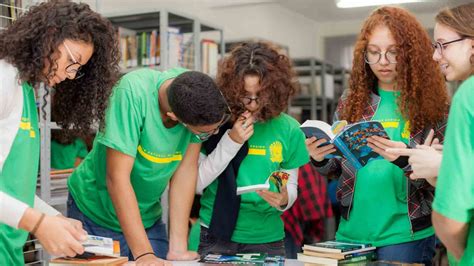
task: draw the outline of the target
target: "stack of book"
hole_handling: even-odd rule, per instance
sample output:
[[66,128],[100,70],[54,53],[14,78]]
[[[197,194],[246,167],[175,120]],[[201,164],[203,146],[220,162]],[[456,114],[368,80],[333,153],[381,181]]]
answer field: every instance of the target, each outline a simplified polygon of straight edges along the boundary
[[320,265],[339,265],[358,264],[370,261],[376,259],[375,247],[373,247],[369,244],[351,243],[335,241],[327,241],[303,246],[303,253],[297,253],[298,261]]

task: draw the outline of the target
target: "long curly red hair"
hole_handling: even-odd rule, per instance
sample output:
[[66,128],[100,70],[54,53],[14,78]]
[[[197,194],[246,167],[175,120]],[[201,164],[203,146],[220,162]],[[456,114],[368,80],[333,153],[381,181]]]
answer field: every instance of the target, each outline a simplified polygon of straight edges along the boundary
[[278,52],[278,49],[271,44],[266,42],[251,42],[239,44],[233,48],[229,56],[224,59],[219,68],[216,81],[228,102],[233,114],[237,116],[245,111],[245,107],[240,101],[247,93],[244,88],[244,77],[247,75],[257,75],[260,79],[261,89],[259,93],[259,105],[258,118],[265,121],[275,117],[287,109],[288,104],[290,97],[298,90],[298,84],[294,70],[288,57]]
[[401,8],[395,7],[381,7],[372,12],[364,23],[355,45],[352,73],[349,82],[349,88],[348,97],[343,104],[343,110],[340,118],[346,120],[351,123],[359,121],[362,117],[365,109],[370,101],[370,96],[377,85],[377,78],[363,58],[372,31],[378,26],[382,25],[388,27],[397,44],[397,70],[396,86],[401,92],[398,101],[398,106],[403,117],[410,122],[411,130],[415,132],[428,126],[432,126],[444,120],[449,107],[449,99],[444,78],[436,63],[432,58],[433,50],[429,37],[426,31],[413,15]]

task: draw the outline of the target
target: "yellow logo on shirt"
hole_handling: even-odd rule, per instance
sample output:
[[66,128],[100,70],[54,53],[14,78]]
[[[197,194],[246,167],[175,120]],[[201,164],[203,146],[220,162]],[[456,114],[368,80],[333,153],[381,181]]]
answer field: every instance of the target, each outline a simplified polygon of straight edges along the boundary
[[177,152],[173,155],[163,156],[157,155],[153,155],[149,152],[143,149],[141,145],[139,145],[137,149],[139,154],[144,158],[149,161],[154,163],[163,164],[170,163],[176,161],[180,161],[182,160],[182,156],[181,152]]
[[410,137],[410,122],[408,121],[406,121],[404,128],[401,135],[403,139],[409,139]]
[[30,138],[35,138],[36,136],[36,134],[34,130],[31,125],[31,123],[28,118],[22,118],[20,124],[19,128],[22,130],[29,131],[29,134]]
[[276,141],[272,143],[269,148],[270,148],[270,159],[272,162],[276,162],[279,163],[283,161],[283,157],[282,152],[283,148],[281,142],[277,141]]

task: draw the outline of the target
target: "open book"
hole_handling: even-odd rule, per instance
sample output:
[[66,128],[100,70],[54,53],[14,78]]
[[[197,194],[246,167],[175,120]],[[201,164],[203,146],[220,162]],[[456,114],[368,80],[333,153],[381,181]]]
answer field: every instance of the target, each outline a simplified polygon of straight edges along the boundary
[[248,193],[260,190],[269,190],[270,188],[270,181],[275,184],[276,188],[277,188],[278,192],[280,192],[282,188],[286,186],[289,178],[289,174],[283,171],[275,171],[268,177],[265,183],[240,187],[237,187],[237,195],[242,195],[240,194]]
[[322,146],[333,144],[336,148],[336,152],[327,156],[327,158],[340,157],[345,157],[357,170],[363,167],[370,161],[376,159],[381,159],[382,157],[371,149],[367,144],[367,139],[372,136],[379,136],[385,138],[389,138],[381,123],[377,121],[366,121],[348,125],[342,121],[337,122],[332,126],[323,121],[315,120],[306,120],[300,127],[307,138],[314,137],[318,139],[325,139],[329,141],[321,145]]

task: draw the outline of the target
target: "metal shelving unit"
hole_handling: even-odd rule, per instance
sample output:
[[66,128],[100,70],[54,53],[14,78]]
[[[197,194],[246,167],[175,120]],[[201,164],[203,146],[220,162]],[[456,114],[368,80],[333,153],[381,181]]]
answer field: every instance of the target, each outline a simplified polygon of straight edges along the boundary
[[338,102],[338,101],[342,94],[344,90],[348,89],[348,85],[350,73],[350,70],[346,68],[342,67],[336,67],[334,70],[334,75],[335,73],[334,80],[335,86],[334,95],[334,99],[332,107],[332,111],[331,114],[333,114],[336,109]]
[[[168,36],[168,27],[178,28],[181,33],[192,33],[192,42],[194,46],[194,70],[200,71],[202,67],[201,43],[201,32],[206,32],[217,31],[220,35],[220,51],[225,50],[224,34],[222,29],[207,23],[202,23],[201,20],[195,17],[181,14],[180,12],[159,9],[157,10],[140,13],[128,14],[114,14],[106,15],[114,25],[138,32],[146,32],[154,30],[158,30],[160,41],[160,64],[156,69],[163,70],[168,69],[168,44],[167,40]],[[224,55],[221,51],[221,57]]]
[[[323,120],[328,122],[328,111],[332,110],[331,105],[332,107],[334,101],[336,101],[334,95],[328,96],[326,92],[326,87],[327,81],[326,75],[330,75],[334,76],[334,68],[331,64],[313,57],[309,57],[305,58],[299,58],[293,59],[293,65],[299,79],[305,78],[309,78],[309,95],[301,94],[294,97],[291,104],[293,106],[298,106],[310,111],[310,118],[313,119]],[[318,93],[317,86],[317,77],[320,77],[320,93]],[[317,116],[319,112],[321,115]]]

